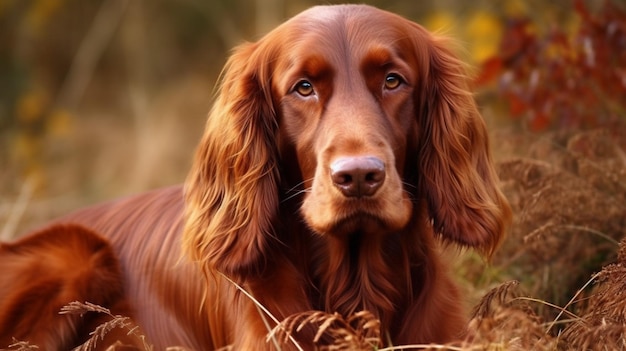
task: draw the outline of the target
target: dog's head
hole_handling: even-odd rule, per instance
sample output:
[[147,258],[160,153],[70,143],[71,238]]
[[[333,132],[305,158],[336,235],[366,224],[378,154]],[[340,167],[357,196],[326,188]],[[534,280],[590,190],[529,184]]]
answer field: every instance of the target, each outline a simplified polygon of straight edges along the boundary
[[241,45],[230,58],[223,73],[221,88],[208,120],[186,187],[185,243],[189,253],[203,264],[235,276],[245,276],[261,269],[278,217],[279,203],[286,197],[303,195],[300,212],[308,227],[321,235],[341,236],[357,232],[367,234],[403,231],[422,204],[426,204],[434,231],[444,239],[491,254],[497,245],[510,218],[510,210],[498,187],[490,155],[486,128],[468,88],[463,64],[448,49],[445,41],[402,17],[365,5],[317,6],[292,18],[257,42]]

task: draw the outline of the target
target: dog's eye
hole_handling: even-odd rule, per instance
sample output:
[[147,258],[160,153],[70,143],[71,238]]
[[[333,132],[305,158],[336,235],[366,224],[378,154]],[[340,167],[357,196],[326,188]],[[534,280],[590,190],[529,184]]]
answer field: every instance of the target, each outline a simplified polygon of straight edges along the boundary
[[398,74],[392,73],[386,76],[384,84],[386,89],[392,90],[397,88],[401,85],[402,81],[402,79]]
[[305,97],[308,96],[312,95],[314,92],[313,86],[309,81],[303,80],[299,82],[298,82],[294,88],[294,91],[298,93],[300,95]]

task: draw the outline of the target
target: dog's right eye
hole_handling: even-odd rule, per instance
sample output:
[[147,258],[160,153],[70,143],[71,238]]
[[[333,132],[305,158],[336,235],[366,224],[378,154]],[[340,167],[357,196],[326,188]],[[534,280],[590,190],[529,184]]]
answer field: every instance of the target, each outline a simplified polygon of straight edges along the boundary
[[296,92],[300,95],[304,97],[311,96],[314,92],[313,86],[309,81],[303,80],[302,80],[295,85],[294,90]]
[[385,88],[389,90],[393,90],[399,87],[402,83],[402,79],[399,75],[394,73],[390,73],[385,79]]

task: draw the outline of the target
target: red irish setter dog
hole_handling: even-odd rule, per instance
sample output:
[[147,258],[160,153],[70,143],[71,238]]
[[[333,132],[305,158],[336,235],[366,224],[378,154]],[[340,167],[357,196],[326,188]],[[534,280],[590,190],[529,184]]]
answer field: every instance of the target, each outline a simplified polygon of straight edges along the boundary
[[[67,349],[86,339],[89,330],[102,321],[97,318],[60,315],[56,311],[71,301],[89,301],[131,316],[158,351],[174,345],[204,351],[232,344],[234,350],[272,349],[276,346],[265,341],[268,331],[262,311],[226,277],[238,283],[280,320],[300,312],[319,310],[346,316],[365,309],[381,321],[381,333],[391,344],[442,343],[461,337],[465,326],[462,298],[447,272],[437,247],[441,242],[474,248],[488,257],[495,250],[510,220],[509,206],[499,190],[489,150],[487,131],[466,82],[463,64],[448,50],[445,40],[396,15],[364,5],[313,7],[283,24],[258,41],[238,47],[225,67],[219,92],[185,185],[167,188],[78,211],[14,243],[0,246],[0,348],[16,337],[49,350]],[[302,349],[314,348],[311,329],[293,335]],[[122,333],[115,339],[141,346]]]

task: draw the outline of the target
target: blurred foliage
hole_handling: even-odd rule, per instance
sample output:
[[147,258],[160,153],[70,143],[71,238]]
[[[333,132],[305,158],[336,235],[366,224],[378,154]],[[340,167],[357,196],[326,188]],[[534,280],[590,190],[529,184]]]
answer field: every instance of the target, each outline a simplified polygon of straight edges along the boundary
[[545,32],[537,31],[537,24],[525,16],[510,19],[506,24],[500,49],[483,63],[481,74],[477,80],[478,86],[497,81],[497,96],[508,102],[512,118],[521,119],[534,131],[558,128],[584,128],[620,125],[626,120],[626,6],[604,1],[601,6],[590,7],[580,0],[576,0],[572,19],[575,24],[569,27],[552,26]]
[[[253,41],[289,17],[320,2],[309,0],[19,0],[0,0],[0,191],[8,199],[16,198],[26,183],[38,199],[72,193],[86,203],[183,181],[210,104],[215,81],[232,47],[245,40]],[[591,39],[595,52],[605,52],[601,47],[624,45],[621,41],[603,42],[599,31],[609,28],[605,20],[620,11],[590,12],[584,18],[572,1],[513,0],[464,2],[457,0],[422,1],[400,0],[367,0],[369,4],[397,13],[456,40],[466,61],[483,69],[479,99],[489,123],[506,124],[521,121],[544,121],[547,117],[531,119],[538,110],[554,119],[542,124],[557,127],[570,107],[562,108],[563,84],[573,80],[581,88],[588,72],[578,69],[552,69],[555,62],[564,65],[580,55],[583,46],[575,40]],[[577,89],[570,101],[596,110],[602,117],[623,111],[622,90],[607,90],[613,72],[608,67],[598,85],[603,96],[591,95],[597,105],[588,105]],[[625,50],[605,51],[622,62],[610,62],[624,76],[623,57]],[[511,60],[511,47],[520,36],[526,40]],[[531,89],[529,77],[540,77],[541,89]],[[608,62],[598,55],[596,67],[601,71]],[[612,89],[623,89],[619,79],[612,79]],[[623,36],[623,21],[612,32]],[[594,11],[601,7],[589,0]],[[518,100],[524,102],[523,109],[516,107]],[[322,3],[341,3],[345,1],[333,0]],[[547,53],[546,46],[557,48]]]

